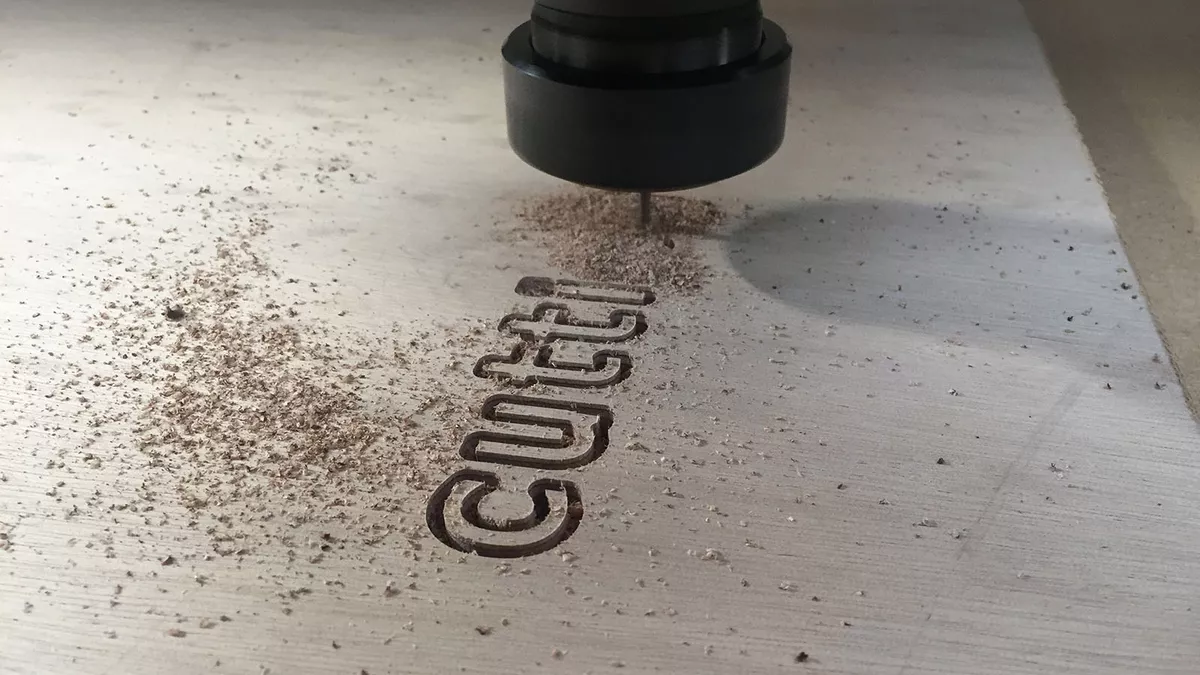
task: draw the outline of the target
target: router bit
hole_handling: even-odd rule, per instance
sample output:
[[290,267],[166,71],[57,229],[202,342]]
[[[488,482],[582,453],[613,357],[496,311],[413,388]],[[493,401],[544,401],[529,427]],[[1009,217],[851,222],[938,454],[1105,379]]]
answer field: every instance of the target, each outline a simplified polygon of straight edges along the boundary
[[650,224],[652,193],[696,188],[747,172],[769,159],[781,145],[785,132],[791,48],[783,29],[763,17],[760,0],[536,0],[529,20],[513,30],[502,48],[508,135],[513,150],[528,164],[552,176],[589,187],[639,193],[642,226]]

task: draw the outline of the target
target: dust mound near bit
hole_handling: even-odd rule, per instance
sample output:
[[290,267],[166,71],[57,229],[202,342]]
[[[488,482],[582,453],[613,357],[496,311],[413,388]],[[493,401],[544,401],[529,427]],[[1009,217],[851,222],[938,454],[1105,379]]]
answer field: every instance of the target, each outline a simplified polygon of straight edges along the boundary
[[642,284],[688,292],[698,291],[710,273],[695,245],[694,239],[716,231],[727,220],[727,212],[714,202],[694,198],[665,195],[654,195],[651,227],[641,228],[638,195],[586,190],[574,191],[529,199],[517,206],[516,214],[524,228],[546,247],[553,263],[571,275],[588,280]]

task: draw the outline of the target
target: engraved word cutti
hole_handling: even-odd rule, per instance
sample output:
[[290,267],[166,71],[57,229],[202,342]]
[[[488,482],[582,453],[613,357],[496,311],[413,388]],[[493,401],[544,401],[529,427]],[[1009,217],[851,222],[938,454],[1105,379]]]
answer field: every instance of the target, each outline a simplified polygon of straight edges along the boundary
[[[647,288],[626,285],[524,277],[516,284],[516,294],[538,299],[531,313],[511,313],[499,322],[499,331],[521,338],[507,354],[488,354],[479,359],[472,370],[475,377],[492,378],[517,388],[538,384],[564,389],[561,395],[539,396],[499,393],[485,399],[479,415],[490,427],[469,432],[460,444],[459,455],[468,464],[448,477],[430,496],[426,510],[427,525],[436,538],[451,549],[493,558],[512,558],[536,555],[557,547],[574,533],[583,518],[583,499],[578,485],[563,475],[591,464],[607,450],[614,416],[608,405],[572,400],[569,391],[597,390],[616,385],[631,376],[633,361],[624,344],[647,331],[647,320],[640,308],[654,303],[656,294]],[[504,486],[524,486],[524,493],[506,490]]]

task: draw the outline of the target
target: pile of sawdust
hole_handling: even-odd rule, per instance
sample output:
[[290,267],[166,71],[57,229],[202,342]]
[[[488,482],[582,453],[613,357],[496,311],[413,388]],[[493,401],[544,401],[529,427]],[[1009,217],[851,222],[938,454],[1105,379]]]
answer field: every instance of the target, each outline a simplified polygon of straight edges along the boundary
[[638,195],[574,189],[565,193],[530,199],[519,205],[516,214],[522,222],[546,247],[554,264],[576,278],[599,281],[641,284],[687,292],[700,289],[708,275],[708,270],[693,240],[716,231],[726,219],[726,212],[712,201],[669,195],[653,196],[652,221],[648,228],[641,225]]

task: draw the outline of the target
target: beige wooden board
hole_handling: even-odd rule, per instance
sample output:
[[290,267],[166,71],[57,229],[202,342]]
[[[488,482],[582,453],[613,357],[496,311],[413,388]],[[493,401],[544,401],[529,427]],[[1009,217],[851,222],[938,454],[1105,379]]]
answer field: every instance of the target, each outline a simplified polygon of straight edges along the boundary
[[[142,273],[147,253],[169,260],[212,235],[195,208],[172,212],[206,187],[223,199],[254,183],[274,227],[256,244],[282,280],[322,280],[322,303],[306,305],[304,318],[363,335],[384,334],[393,322],[495,321],[527,300],[511,291],[520,277],[555,273],[535,245],[497,239],[515,198],[557,188],[512,157],[504,140],[497,46],[528,2],[6,2],[0,14],[0,518],[8,538],[0,557],[0,671],[15,673],[1006,673],[1194,673],[1200,660],[1199,436],[1140,297],[1090,165],[1017,2],[942,1],[767,3],[796,46],[789,142],[767,167],[706,191],[706,196],[756,206],[744,224],[702,244],[715,277],[699,297],[662,296],[646,310],[650,331],[632,347],[633,376],[603,400],[615,411],[609,451],[571,477],[583,491],[585,519],[561,550],[509,563],[455,553],[431,538],[338,550],[313,563],[281,546],[221,557],[163,487],[153,515],[121,507],[146,496],[134,448],[108,427],[106,463],[81,462],[83,402],[56,396],[56,383],[93,354],[80,345],[83,318],[105,310],[87,281]],[[425,494],[412,495],[396,522],[421,524]],[[465,370],[444,377],[464,390],[477,385]],[[91,406],[126,393],[108,386]],[[324,170],[332,158],[349,166],[335,176]],[[169,226],[177,236],[160,245],[154,235]],[[285,167],[257,180],[272,161]]]

